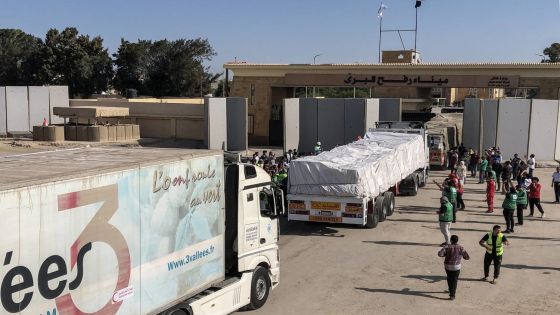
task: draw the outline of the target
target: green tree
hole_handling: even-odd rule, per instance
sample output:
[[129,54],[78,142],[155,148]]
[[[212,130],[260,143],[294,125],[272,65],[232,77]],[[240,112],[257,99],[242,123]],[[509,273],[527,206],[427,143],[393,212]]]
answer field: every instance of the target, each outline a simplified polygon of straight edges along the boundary
[[114,55],[116,67],[115,86],[123,95],[128,88],[135,88],[141,94],[159,97],[164,96],[199,96],[202,88],[203,95],[209,92],[209,81],[214,80],[213,75],[208,73],[208,69],[204,67],[203,62],[212,58],[216,54],[207,40],[198,38],[189,40],[183,39],[173,41],[165,40],[153,41],[139,40],[137,44],[122,40],[118,52]]
[[77,28],[67,28],[60,32],[55,29],[50,29],[46,35],[45,44],[48,58],[46,60],[46,73],[51,84],[68,85],[69,89],[69,93],[71,97],[82,96],[86,97],[94,93],[98,93],[107,90],[109,83],[113,76],[112,61],[108,53],[107,49],[103,47],[103,40],[100,36],[92,39],[87,35],[79,35]]
[[542,63],[551,63],[560,62],[560,43],[554,43],[548,47],[543,50],[543,54],[547,56],[549,57],[547,58],[543,58]]
[[0,85],[41,85],[45,83],[45,79],[43,71],[44,46],[42,40],[26,33],[18,29],[0,29]]

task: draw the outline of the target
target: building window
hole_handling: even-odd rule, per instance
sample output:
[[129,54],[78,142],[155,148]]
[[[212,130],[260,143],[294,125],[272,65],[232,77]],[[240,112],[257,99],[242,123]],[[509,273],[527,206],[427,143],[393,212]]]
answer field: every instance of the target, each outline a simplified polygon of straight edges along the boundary
[[254,115],[248,115],[248,122],[247,120],[248,126],[248,133],[249,135],[253,135],[254,133]]
[[255,105],[255,85],[253,84],[251,84],[250,89],[250,105]]
[[477,97],[478,91],[478,89],[476,88],[469,88],[468,92],[468,96],[473,97]]

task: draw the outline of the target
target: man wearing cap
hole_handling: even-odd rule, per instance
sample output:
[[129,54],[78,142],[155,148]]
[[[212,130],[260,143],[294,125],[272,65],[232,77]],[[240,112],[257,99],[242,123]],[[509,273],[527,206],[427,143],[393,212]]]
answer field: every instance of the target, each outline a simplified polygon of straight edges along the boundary
[[509,242],[505,235],[502,234],[500,225],[495,225],[492,231],[485,234],[483,238],[480,240],[479,244],[486,249],[484,260],[484,278],[481,279],[487,282],[489,274],[489,268],[493,261],[494,265],[494,277],[491,283],[493,284],[497,283],[497,280],[500,274],[500,267],[502,262],[503,252],[503,245],[509,245]]
[[440,245],[443,246],[450,244],[450,228],[453,218],[453,205],[449,201],[447,197],[440,197],[440,207],[438,212],[439,218],[440,230],[444,237],[445,242]]

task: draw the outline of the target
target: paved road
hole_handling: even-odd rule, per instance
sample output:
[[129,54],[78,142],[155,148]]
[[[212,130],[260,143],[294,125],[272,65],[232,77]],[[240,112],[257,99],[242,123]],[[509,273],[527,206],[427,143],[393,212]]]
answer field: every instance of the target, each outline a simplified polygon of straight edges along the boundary
[[[397,197],[397,209],[391,218],[371,230],[337,225],[309,224],[298,222],[284,222],[281,239],[281,284],[270,296],[267,305],[251,314],[441,314],[449,312],[464,314],[510,313],[515,314],[560,314],[560,205],[550,203],[553,199],[550,184],[551,169],[539,169],[536,174],[542,178],[544,207],[548,216],[546,220],[530,219],[524,226],[516,228],[516,233],[510,236],[511,246],[505,249],[501,280],[495,285],[477,280],[483,276],[482,265],[484,250],[477,244],[481,237],[495,224],[505,225],[500,208],[492,216],[484,213],[484,186],[467,180],[465,199],[468,208],[458,214],[459,222],[452,227],[452,232],[459,235],[460,241],[471,254],[471,261],[464,262],[456,300],[449,302],[442,260],[436,254],[443,239],[440,232],[435,213],[440,193],[432,183],[414,197]],[[431,177],[441,181],[445,173],[434,172]],[[498,195],[494,205],[501,205],[502,196]]]

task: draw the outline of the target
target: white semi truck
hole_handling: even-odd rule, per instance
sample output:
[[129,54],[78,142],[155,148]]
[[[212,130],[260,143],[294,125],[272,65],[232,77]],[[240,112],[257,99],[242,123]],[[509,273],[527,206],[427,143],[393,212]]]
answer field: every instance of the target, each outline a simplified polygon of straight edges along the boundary
[[271,178],[260,168],[239,163],[238,158],[225,155],[220,151],[129,148],[87,148],[0,157],[0,203],[3,263],[1,267],[1,314],[38,314],[47,315],[91,314],[112,315],[163,314],[168,315],[191,314],[227,314],[244,307],[255,309],[264,305],[271,289],[279,284],[278,216],[284,211],[282,191],[271,187]]
[[415,195],[419,187],[426,183],[428,174],[428,164],[425,139],[425,135],[411,129],[383,129],[379,128],[368,131],[363,139],[314,156],[306,157],[295,160],[290,164],[288,180],[288,220],[293,221],[307,221],[354,224],[372,228],[392,214],[394,209],[395,195],[402,183],[402,189]]

